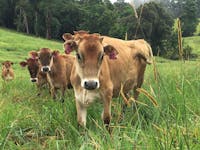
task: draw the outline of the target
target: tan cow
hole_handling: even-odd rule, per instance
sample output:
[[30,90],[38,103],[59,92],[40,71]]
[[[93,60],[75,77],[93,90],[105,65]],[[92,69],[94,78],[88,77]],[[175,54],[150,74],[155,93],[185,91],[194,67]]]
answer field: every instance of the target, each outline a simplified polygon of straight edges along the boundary
[[[114,82],[114,94],[115,98],[119,94],[121,87],[122,83],[124,87],[123,91],[124,93],[127,97],[128,99],[128,94],[131,89],[134,89],[134,98],[137,99],[139,94],[136,90],[136,89],[141,87],[143,83],[144,77],[144,73],[146,68],[146,64],[151,64],[153,60],[153,54],[151,48],[151,47],[144,39],[125,41],[120,39],[103,36],[104,38],[103,42],[107,43],[114,46],[117,50],[119,54],[117,62],[119,62],[119,68],[123,69],[119,71],[119,70],[114,67],[113,67],[115,64],[111,61],[109,61],[109,65],[112,66],[111,74],[112,81]],[[117,77],[116,74],[120,74]]]
[[140,79],[142,83],[144,74],[144,73],[148,58],[140,51],[135,50],[126,44],[123,40],[107,37],[102,37],[97,34],[85,34],[81,36],[80,35],[79,40],[72,40],[64,38],[66,40],[64,46],[65,52],[70,52],[75,48],[77,56],[72,70],[71,78],[71,82],[75,92],[77,114],[78,124],[85,126],[86,122],[87,107],[96,99],[102,100],[104,107],[102,118],[105,124],[109,124],[111,117],[111,99],[118,96],[122,85],[124,86],[123,91],[126,94],[126,96],[131,89],[135,89],[140,86],[138,80],[141,74],[142,78]]
[[2,64],[2,76],[3,80],[8,81],[15,79],[14,78],[14,72],[12,67],[13,63],[14,62],[8,61],[4,61]]
[[38,57],[40,65],[41,65],[41,71],[47,74],[47,79],[51,89],[51,94],[54,99],[56,98],[56,93],[57,89],[61,89],[62,94],[61,101],[64,102],[64,97],[65,91],[68,86],[69,88],[71,84],[70,81],[71,69],[73,64],[74,56],[68,55],[69,56],[61,55],[60,56],[59,51],[51,51],[51,50],[47,48],[43,48],[38,51],[40,52],[35,52],[35,55]]

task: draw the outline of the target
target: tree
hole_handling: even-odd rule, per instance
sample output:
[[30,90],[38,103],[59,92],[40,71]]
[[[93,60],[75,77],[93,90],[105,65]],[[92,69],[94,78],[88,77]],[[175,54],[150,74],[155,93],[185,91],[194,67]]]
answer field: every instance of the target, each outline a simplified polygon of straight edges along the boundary
[[106,4],[98,0],[97,1],[95,4],[94,1],[90,1],[86,3],[83,3],[82,8],[84,9],[83,14],[83,21],[79,26],[78,28],[81,29],[88,30],[91,32],[98,32],[105,35],[108,35],[109,31],[113,25],[115,21],[115,16],[117,15],[113,13],[112,10],[109,10],[106,5]]
[[[164,53],[164,50],[162,53],[162,51],[164,48],[164,42],[171,36],[172,32],[173,20],[169,13],[167,13],[163,7],[161,5],[154,2],[152,2],[144,4],[141,21],[141,29],[143,30],[139,30],[138,33],[137,37],[140,38],[144,38],[148,40],[150,42],[153,49],[154,54],[157,54],[160,50],[161,54]],[[140,12],[142,6],[137,9],[138,13]]]
[[192,36],[196,29],[196,27],[198,23],[197,13],[196,0],[185,0],[184,8],[183,13],[182,17],[181,15],[182,28],[183,32],[183,36]]
[[134,12],[130,4],[124,2],[124,0],[119,0],[115,3],[114,4],[114,8],[113,13],[117,15],[115,21],[115,22],[111,28],[110,27],[109,35],[112,36],[119,38],[124,39],[126,33],[128,32],[129,40],[131,35],[128,31],[128,29],[130,29],[133,24],[131,23],[136,22],[136,19],[134,17]]
[[15,20],[15,23],[17,27],[17,31],[25,31],[28,35],[29,33],[29,18],[31,21],[32,15],[32,13],[33,11],[31,6],[29,0],[19,0],[16,5],[15,9],[17,16]]
[[14,20],[16,16],[15,14],[15,10],[16,2],[17,4],[18,0],[0,0],[0,16],[1,20],[0,18],[1,22],[0,20],[1,25],[3,25],[5,27],[13,29],[15,28]]

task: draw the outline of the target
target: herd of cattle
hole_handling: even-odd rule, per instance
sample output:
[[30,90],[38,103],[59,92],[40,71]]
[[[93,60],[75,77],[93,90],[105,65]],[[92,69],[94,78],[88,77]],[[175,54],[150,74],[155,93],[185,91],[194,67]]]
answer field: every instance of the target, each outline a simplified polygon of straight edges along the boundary
[[[134,97],[136,100],[139,94],[136,89],[141,87],[143,82],[144,74],[147,64],[151,64],[153,56],[150,45],[144,39],[126,41],[119,39],[101,35],[96,33],[90,34],[86,31],[80,30],[82,31],[75,31],[74,34],[66,33],[62,36],[65,41],[63,45],[65,54],[61,54],[56,50],[53,51],[48,48],[42,48],[38,51],[33,51],[29,52],[30,57],[24,61],[20,62],[21,67],[27,67],[30,74],[31,81],[36,83],[39,90],[45,85],[48,85],[52,98],[56,99],[56,93],[59,88],[62,94],[61,102],[63,102],[66,89],[73,88],[75,96],[77,115],[77,121],[82,126],[86,126],[87,109],[94,100],[98,99],[102,101],[103,107],[102,117],[104,124],[109,125],[111,118],[111,101],[113,97],[118,97],[123,85],[123,92],[126,98],[129,99],[129,93],[132,89],[134,92]],[[9,61],[2,62],[2,78],[5,80],[12,80],[14,77],[12,66],[13,63]],[[74,51],[75,55],[69,54]]]

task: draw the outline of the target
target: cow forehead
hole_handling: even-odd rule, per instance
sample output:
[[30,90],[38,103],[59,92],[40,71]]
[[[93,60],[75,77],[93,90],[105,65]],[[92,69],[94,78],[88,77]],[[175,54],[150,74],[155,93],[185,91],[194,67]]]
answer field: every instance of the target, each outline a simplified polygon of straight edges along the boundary
[[30,59],[27,60],[27,62],[28,66],[32,67],[39,66],[39,64],[37,60],[35,59],[30,58]]
[[11,62],[9,61],[5,61],[4,64],[4,66],[10,67],[11,66]]
[[44,49],[40,49],[39,54],[40,55],[47,55],[51,53],[51,50],[47,48],[42,48]]
[[95,38],[84,38],[86,39],[82,39],[82,40],[79,44],[79,51],[81,51],[83,53],[89,54],[93,54],[97,53],[96,54],[101,52],[102,50],[103,52],[103,46],[100,42],[99,39]]

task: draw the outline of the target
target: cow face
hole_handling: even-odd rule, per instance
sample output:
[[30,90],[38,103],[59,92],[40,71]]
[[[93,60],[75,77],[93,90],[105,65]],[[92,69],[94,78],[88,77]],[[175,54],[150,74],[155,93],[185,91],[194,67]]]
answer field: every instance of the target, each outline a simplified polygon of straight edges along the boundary
[[76,50],[76,70],[81,79],[81,86],[86,89],[88,90],[92,90],[97,89],[100,87],[99,76],[100,76],[100,72],[104,59],[104,55],[108,55],[110,59],[116,59],[116,56],[118,53],[114,47],[110,45],[103,45],[102,40],[103,42],[103,38],[101,36],[94,34],[87,34],[79,39],[78,41],[67,41],[64,43],[65,53],[67,48],[70,52],[74,49]]
[[13,64],[13,62],[9,61],[4,61],[2,64],[4,69],[5,69],[8,73]]
[[42,48],[38,53],[38,56],[39,62],[41,66],[41,71],[46,73],[51,71],[51,68],[53,64],[53,60],[57,55],[58,57],[59,51],[53,51],[53,53],[50,49],[46,48]]
[[27,60],[25,61],[20,62],[21,67],[26,67],[27,66],[29,72],[31,79],[30,77],[31,82],[37,82],[38,80],[37,75],[39,71],[39,66],[38,59],[34,58],[27,58],[29,59],[25,59]]

